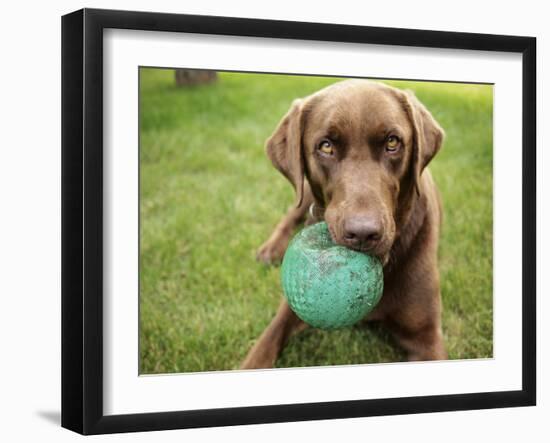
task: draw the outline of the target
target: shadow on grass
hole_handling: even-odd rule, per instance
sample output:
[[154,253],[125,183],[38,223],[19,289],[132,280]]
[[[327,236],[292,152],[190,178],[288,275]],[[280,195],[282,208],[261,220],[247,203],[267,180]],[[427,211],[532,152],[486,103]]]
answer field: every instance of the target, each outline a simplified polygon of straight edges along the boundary
[[[310,328],[291,338],[287,346],[283,351],[277,363],[278,368],[351,365],[374,363],[401,362],[406,361],[406,354],[397,344],[387,329],[378,322],[361,322],[352,327],[340,330],[328,331]],[[302,364],[305,355],[309,361],[307,364]]]

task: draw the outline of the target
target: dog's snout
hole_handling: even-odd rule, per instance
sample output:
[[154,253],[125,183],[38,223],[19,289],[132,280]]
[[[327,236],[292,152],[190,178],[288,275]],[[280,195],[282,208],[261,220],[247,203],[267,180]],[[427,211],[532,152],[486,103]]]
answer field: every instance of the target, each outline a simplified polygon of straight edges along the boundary
[[380,222],[375,217],[369,216],[354,216],[345,220],[343,236],[346,244],[350,247],[367,251],[374,249],[378,244],[382,238],[382,227]]

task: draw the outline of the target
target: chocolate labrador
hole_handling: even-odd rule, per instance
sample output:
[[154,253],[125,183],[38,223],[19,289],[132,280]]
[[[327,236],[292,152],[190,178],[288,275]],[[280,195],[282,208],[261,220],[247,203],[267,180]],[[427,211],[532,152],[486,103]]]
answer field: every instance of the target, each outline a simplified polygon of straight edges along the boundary
[[[442,145],[444,132],[426,108],[409,92],[366,80],[347,80],[332,85],[303,99],[296,99],[266,144],[266,151],[273,164],[292,184],[296,192],[296,203],[281,220],[270,237],[259,250],[258,259],[269,264],[281,260],[295,227],[307,217],[306,224],[325,219],[334,243],[379,257],[384,266],[384,292],[380,302],[365,320],[379,320],[390,329],[411,360],[432,360],[447,359],[441,329],[441,304],[437,258],[438,241],[442,212],[439,194],[427,166]],[[307,327],[291,310],[284,299],[275,317],[248,354],[241,368],[267,368],[272,366],[291,335]]]

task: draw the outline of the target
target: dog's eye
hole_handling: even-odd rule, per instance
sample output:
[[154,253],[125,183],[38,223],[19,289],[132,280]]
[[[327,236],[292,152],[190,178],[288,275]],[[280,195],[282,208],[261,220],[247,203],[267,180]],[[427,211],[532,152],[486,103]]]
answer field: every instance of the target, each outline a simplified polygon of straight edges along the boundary
[[328,140],[325,139],[320,142],[318,146],[318,150],[322,153],[326,155],[333,155],[334,153],[334,147],[332,143]]
[[389,152],[395,152],[399,149],[400,143],[399,137],[391,135],[393,136],[388,137],[386,141],[386,150]]

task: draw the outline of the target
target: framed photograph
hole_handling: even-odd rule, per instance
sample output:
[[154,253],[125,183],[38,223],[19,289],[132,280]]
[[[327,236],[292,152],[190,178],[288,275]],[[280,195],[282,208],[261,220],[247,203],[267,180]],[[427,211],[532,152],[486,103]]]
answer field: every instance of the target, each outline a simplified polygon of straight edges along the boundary
[[62,426],[83,434],[92,434],[524,406],[536,404],[536,209],[535,38],[236,18],[83,9],[62,18]]

